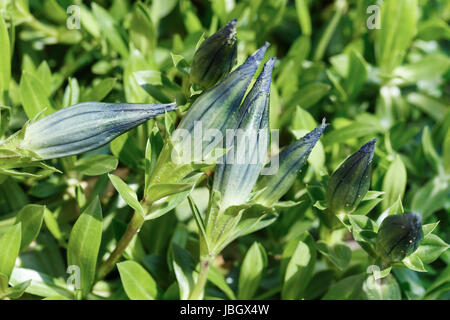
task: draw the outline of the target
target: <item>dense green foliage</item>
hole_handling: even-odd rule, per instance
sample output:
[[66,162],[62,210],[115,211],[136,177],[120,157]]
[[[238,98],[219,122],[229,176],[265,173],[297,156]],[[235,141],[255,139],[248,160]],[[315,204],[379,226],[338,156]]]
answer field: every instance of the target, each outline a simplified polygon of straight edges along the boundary
[[[297,0],[154,0],[142,1],[0,0],[0,299],[400,299],[450,299],[450,150],[450,41],[450,1],[441,0],[353,0],[319,1]],[[188,127],[203,106],[213,114],[202,113],[210,126],[224,128],[230,105],[238,108],[245,92],[253,99],[244,98],[242,105],[262,113],[260,126],[267,130],[264,113],[267,109],[270,128],[279,130],[279,146],[286,163],[280,166],[282,176],[258,176],[259,168],[217,166],[225,176],[219,185],[214,164],[176,165],[168,160],[173,147],[170,134],[179,126]],[[151,119],[93,151],[56,159],[50,155],[44,159],[18,143],[30,122],[64,108],[84,102],[177,104],[178,109]],[[236,18],[236,31],[220,39],[228,48],[211,63],[217,69],[201,69],[209,58],[205,38]],[[231,191],[228,202],[233,202],[245,181],[238,180],[242,169],[256,184],[251,200],[224,206],[221,196]],[[197,48],[204,50],[196,68],[200,68],[195,77],[189,76]],[[210,103],[213,97],[228,88],[233,88],[222,102]],[[11,150],[3,141],[17,132],[18,141]],[[243,129],[255,125],[244,115]],[[242,66],[246,73],[225,74]],[[58,140],[58,131],[45,133]],[[255,76],[266,62],[262,77]],[[246,59],[259,49],[260,56]],[[219,78],[222,82],[205,93]],[[44,133],[37,144],[47,142]],[[90,123],[80,121],[80,130]],[[207,74],[204,83],[198,79]]]

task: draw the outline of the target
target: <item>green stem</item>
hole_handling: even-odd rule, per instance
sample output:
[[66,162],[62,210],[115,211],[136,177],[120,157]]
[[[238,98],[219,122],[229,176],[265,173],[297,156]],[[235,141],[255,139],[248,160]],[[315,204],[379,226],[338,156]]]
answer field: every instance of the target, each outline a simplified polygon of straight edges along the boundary
[[207,280],[209,268],[211,261],[212,261],[210,257],[207,258],[200,261],[200,270],[198,276],[197,281],[192,291],[189,296],[189,300],[199,300],[203,299],[204,291]]
[[327,26],[324,32],[321,37],[315,52],[313,59],[315,61],[320,61],[325,53],[325,51],[336,29],[345,9],[345,1],[341,0],[336,0],[336,10],[331,21]]
[[101,266],[98,271],[98,279],[102,279],[107,276],[121,257],[124,252],[134,237],[142,226],[145,220],[143,216],[138,212],[135,211],[133,216],[125,232],[113,251],[105,262]]

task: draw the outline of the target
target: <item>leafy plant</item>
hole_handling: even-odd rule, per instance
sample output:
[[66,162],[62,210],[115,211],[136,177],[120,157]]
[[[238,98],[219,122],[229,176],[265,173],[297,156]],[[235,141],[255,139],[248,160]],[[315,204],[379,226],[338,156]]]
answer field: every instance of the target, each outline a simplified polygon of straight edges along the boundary
[[240,1],[136,1],[3,0],[0,9],[0,299],[139,299],[449,299],[450,121],[448,85],[450,61],[448,51],[450,6],[447,1],[401,0],[396,1],[342,0],[328,2],[302,0]]

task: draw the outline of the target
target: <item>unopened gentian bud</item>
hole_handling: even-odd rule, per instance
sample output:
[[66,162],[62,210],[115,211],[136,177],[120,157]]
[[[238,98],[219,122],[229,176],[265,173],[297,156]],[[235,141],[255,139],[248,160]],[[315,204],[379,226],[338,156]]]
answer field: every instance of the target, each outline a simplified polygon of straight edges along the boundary
[[360,148],[360,150],[348,157],[331,176],[329,180],[326,194],[326,198],[328,209],[332,214],[349,213],[353,212],[357,207],[366,194],[369,189],[370,185],[371,165],[375,147],[376,139],[372,139]]
[[[238,109],[251,81],[263,58],[269,44],[268,43],[259,49],[240,66],[227,76],[218,84],[198,97],[189,109],[172,135],[175,153],[181,158],[183,162],[190,161],[200,161],[205,159],[209,154],[213,148],[224,148],[223,139],[226,134],[226,129],[235,128],[238,120]],[[216,139],[218,135],[222,139]]]
[[208,89],[215,84],[222,78],[229,73],[236,62],[237,53],[236,36],[236,24],[237,20],[233,19],[225,26],[202,42],[200,46],[195,53],[194,56],[190,74],[190,78],[191,82],[198,85],[204,89]]
[[266,63],[256,82],[246,97],[239,111],[240,116],[232,147],[223,158],[221,163],[216,166],[213,188],[221,193],[221,205],[224,207],[243,204],[247,201],[260,173],[266,159],[269,142],[269,107],[271,78],[274,60],[272,57]]
[[106,144],[123,133],[156,116],[175,109],[175,104],[112,103],[85,102],[55,112],[27,126],[22,140],[17,142],[17,148],[26,149],[32,151],[42,159],[58,158],[78,154],[95,149]]
[[376,250],[379,256],[386,262],[397,262],[402,260],[406,257],[414,252],[418,247],[423,238],[423,234],[421,222],[421,216],[415,213],[411,212],[386,217],[382,222],[379,228],[376,239]]
[[275,174],[271,175],[264,175],[258,180],[257,189],[262,190],[258,195],[256,201],[264,205],[270,206],[277,202],[289,189],[296,179],[299,172],[306,162],[312,150],[321,136],[326,127],[325,118],[320,125],[310,132],[301,138],[286,147],[277,155],[279,163],[279,167]]

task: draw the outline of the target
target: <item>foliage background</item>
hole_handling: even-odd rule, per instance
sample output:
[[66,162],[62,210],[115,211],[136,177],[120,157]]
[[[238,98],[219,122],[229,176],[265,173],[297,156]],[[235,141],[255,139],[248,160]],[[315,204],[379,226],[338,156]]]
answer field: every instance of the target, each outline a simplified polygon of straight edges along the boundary
[[[286,288],[284,274],[294,250],[290,249],[307,229],[316,241],[323,238],[318,229],[318,210],[314,205],[320,197],[312,186],[323,180],[350,154],[373,136],[378,140],[370,189],[384,192],[383,196],[365,202],[364,213],[375,220],[400,198],[405,210],[418,212],[426,223],[440,222],[434,234],[449,243],[450,186],[449,37],[450,2],[442,0],[385,0],[381,14],[381,29],[368,29],[366,23],[371,14],[365,10],[376,1],[365,0],[309,1],[266,0],[248,1],[219,0],[209,1],[160,0],[137,2],[132,1],[0,0],[0,12],[4,19],[8,37],[0,32],[0,136],[7,137],[45,108],[45,114],[83,101],[132,102],[176,102],[185,105],[189,94],[186,71],[199,40],[234,18],[238,19],[238,64],[268,40],[271,44],[267,56],[277,56],[271,95],[271,129],[280,129],[280,145],[284,146],[313,128],[324,116],[331,125],[309,159],[309,164],[284,199],[304,202],[301,206],[283,211],[277,221],[266,229],[237,240],[223,252],[210,273],[206,298],[298,298]],[[68,241],[75,222],[88,203],[99,195],[102,209],[102,223],[92,228],[86,238],[94,243],[101,240],[97,255],[93,248],[94,259],[101,261],[123,233],[132,211],[109,183],[107,173],[111,171],[124,179],[139,195],[143,191],[145,143],[154,125],[163,132],[176,124],[176,118],[161,119],[148,123],[118,138],[109,145],[81,156],[49,161],[64,174],[48,172],[44,169],[24,169],[25,174],[14,176],[0,174],[0,236],[19,221],[33,225],[29,245],[22,248],[11,281],[16,284],[33,278],[22,299],[74,297],[65,285],[67,262]],[[138,237],[126,251],[126,259],[138,262],[139,266],[125,262],[105,280],[96,283],[88,298],[179,298],[171,247],[175,244],[195,257],[198,253],[197,229],[188,205],[185,201],[174,210],[145,224]],[[346,233],[345,248],[332,254],[337,260],[337,266],[322,251],[316,254],[317,259],[305,278],[296,279],[304,284],[302,296],[308,299],[328,298],[349,299],[358,297],[354,276],[364,273],[369,264],[367,254]],[[443,250],[441,256],[425,267],[426,273],[395,267],[393,273],[404,299],[449,299],[450,252]],[[73,4],[80,6],[81,29],[69,30],[66,25],[69,16],[65,9]],[[209,196],[205,183],[192,193],[200,210],[205,210]],[[130,270],[147,288],[127,287],[128,279],[125,270]],[[248,293],[239,283],[251,277],[256,291]],[[21,220],[20,216],[34,216],[36,221]],[[162,139],[157,131],[157,144],[161,149]]]

